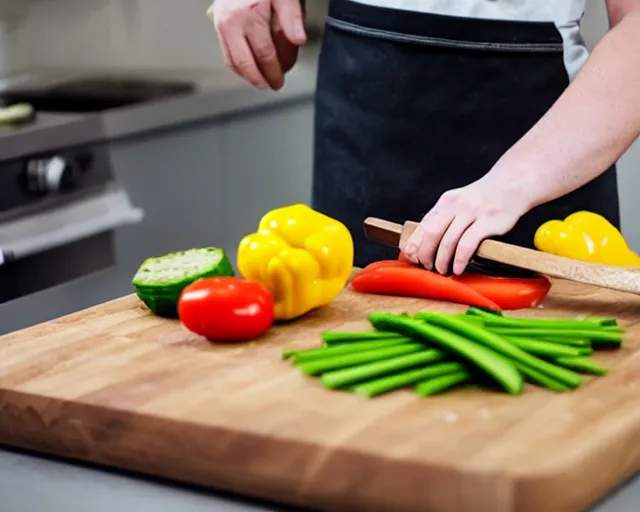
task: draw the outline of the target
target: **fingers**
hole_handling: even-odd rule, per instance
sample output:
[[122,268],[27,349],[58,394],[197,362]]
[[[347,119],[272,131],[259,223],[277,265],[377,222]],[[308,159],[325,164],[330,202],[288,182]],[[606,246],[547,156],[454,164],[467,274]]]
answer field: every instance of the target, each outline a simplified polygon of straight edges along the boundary
[[257,64],[260,70],[262,75],[270,87],[275,90],[280,89],[284,84],[284,75],[279,60],[271,31],[256,27],[256,30],[249,30],[246,36],[251,48]]
[[300,2],[296,0],[272,0],[272,5],[279,23],[290,42],[297,45],[301,45],[305,44],[307,38],[304,24],[304,20]]
[[460,276],[465,270],[483,240],[495,234],[488,230],[483,222],[479,220],[474,223],[464,231],[457,242],[453,264],[453,273]]
[[428,269],[432,269],[437,248],[444,234],[449,227],[454,218],[454,210],[448,207],[439,200],[432,210],[426,214],[414,232],[401,249],[405,257],[414,264],[419,264]]
[[269,88],[269,84],[257,65],[252,49],[249,44],[242,31],[238,30],[237,29],[226,31],[226,45],[228,49],[230,61],[228,65],[231,69],[254,86],[261,89],[265,89]]
[[473,225],[474,218],[463,214],[455,217],[442,237],[437,248],[437,254],[435,262],[435,270],[441,274],[448,274],[451,262],[454,258],[454,254],[457,256],[459,252],[459,242],[469,226]]
[[477,251],[481,243],[488,238],[499,235],[503,235],[508,232],[513,228],[520,217],[520,213],[506,212],[500,215],[481,216],[468,228],[460,238],[457,245],[453,267],[454,274],[459,275],[463,273],[473,256]]
[[214,21],[219,37],[226,66],[257,88],[265,89],[270,88],[276,90],[281,88],[284,83],[284,76],[273,39],[271,28],[271,4],[268,0],[261,1],[245,1],[235,6],[230,2],[224,3],[214,4]]

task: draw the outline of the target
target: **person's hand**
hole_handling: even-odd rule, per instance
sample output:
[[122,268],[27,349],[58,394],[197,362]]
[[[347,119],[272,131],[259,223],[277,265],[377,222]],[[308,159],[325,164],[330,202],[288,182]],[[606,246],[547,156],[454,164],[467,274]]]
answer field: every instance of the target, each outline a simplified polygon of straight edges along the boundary
[[442,195],[434,207],[426,214],[413,234],[400,249],[403,255],[411,262],[442,274],[448,274],[453,259],[453,271],[457,276],[463,273],[470,260],[483,240],[490,237],[504,234],[511,230],[522,215],[530,209],[531,203],[526,200],[524,191],[520,190],[518,184],[488,174],[483,178],[465,187],[448,191]]
[[301,6],[299,0],[216,0],[207,12],[213,20],[221,45],[226,66],[257,88],[279,90],[284,84],[284,76],[292,67],[297,59],[298,47],[306,43],[306,35]]

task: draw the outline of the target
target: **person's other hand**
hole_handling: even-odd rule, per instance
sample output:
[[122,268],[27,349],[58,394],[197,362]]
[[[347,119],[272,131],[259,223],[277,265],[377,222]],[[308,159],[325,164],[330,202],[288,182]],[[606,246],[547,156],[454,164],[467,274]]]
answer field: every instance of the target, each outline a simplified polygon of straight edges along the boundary
[[306,34],[301,6],[299,0],[216,0],[209,9],[208,14],[213,21],[220,41],[226,66],[257,88],[279,90],[284,84],[284,76],[292,67],[297,59],[298,47],[306,43]]
[[401,248],[402,253],[410,262],[447,275],[453,259],[453,273],[457,275],[462,274],[483,240],[490,237],[504,234],[511,230],[522,215],[530,209],[531,203],[526,200],[518,184],[488,174],[483,178],[467,186],[444,193],[433,208],[424,217],[412,235]]

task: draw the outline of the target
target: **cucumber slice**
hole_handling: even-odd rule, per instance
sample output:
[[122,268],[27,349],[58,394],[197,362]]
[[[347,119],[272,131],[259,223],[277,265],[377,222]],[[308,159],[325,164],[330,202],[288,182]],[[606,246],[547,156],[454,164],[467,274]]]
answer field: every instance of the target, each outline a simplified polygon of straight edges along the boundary
[[177,318],[177,304],[182,290],[195,281],[202,278],[215,277],[234,276],[234,271],[229,259],[222,248],[211,248],[191,249],[167,254],[162,256],[149,258],[144,261],[137,271],[132,280],[133,285],[139,298],[157,315]]
[[180,294],[174,295],[160,295],[148,294],[138,291],[137,296],[155,315],[166,318],[172,318],[177,319],[178,317],[177,305],[179,300]]
[[20,103],[5,107],[0,109],[0,124],[18,124],[29,120],[35,115],[34,108],[29,103]]

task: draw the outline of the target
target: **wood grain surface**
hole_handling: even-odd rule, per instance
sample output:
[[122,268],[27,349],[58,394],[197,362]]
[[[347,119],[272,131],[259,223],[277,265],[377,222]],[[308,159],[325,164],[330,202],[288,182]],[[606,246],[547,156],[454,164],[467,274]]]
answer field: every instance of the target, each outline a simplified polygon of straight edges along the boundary
[[0,338],[0,443],[324,510],[363,512],[563,512],[583,510],[640,468],[640,297],[559,280],[542,308],[519,313],[523,316],[553,317],[588,313],[616,316],[629,331],[622,350],[600,354],[596,358],[613,369],[608,376],[594,379],[572,393],[558,394],[532,387],[519,397],[468,389],[424,400],[407,389],[370,400],[347,393],[326,391],[314,378],[305,377],[280,358],[283,348],[318,346],[320,332],[330,329],[357,330],[367,326],[365,315],[375,309],[412,312],[417,310],[462,311],[464,307],[419,300],[359,295],[346,289],[333,303],[298,321],[276,327],[262,340],[241,346],[217,346],[185,331],[178,322],[154,318],[133,295]]

